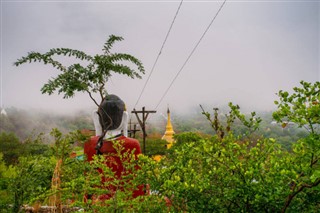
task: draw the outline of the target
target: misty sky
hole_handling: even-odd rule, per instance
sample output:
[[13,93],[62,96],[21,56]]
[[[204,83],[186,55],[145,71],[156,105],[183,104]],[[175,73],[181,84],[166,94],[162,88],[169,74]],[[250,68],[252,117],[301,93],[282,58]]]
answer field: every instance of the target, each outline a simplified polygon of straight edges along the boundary
[[[227,105],[230,101],[253,110],[270,110],[274,108],[275,93],[281,90],[289,90],[302,80],[313,82],[320,80],[319,58],[320,6],[319,1],[227,1],[224,7],[189,61],[158,108],[158,112],[164,112],[168,104],[172,111],[183,111],[196,108],[200,104],[210,107]],[[12,66],[14,61],[32,51],[44,53],[51,48],[64,47],[81,50],[90,54],[101,54],[103,45],[109,35],[113,34],[124,37],[124,41],[115,44],[113,51],[132,54],[143,62],[146,72],[141,80],[114,75],[107,86],[108,91],[121,97],[126,103],[128,110],[131,111],[150,72],[180,1],[29,1],[1,1],[1,107],[15,107],[25,109],[38,109],[60,111],[75,111],[79,109],[92,110],[95,106],[87,94],[77,93],[74,99],[66,99],[57,95],[50,96],[41,94],[40,89],[47,80],[59,74],[54,68],[37,63],[27,64],[17,67]],[[143,106],[150,110],[154,108],[196,44],[223,1],[188,1],[184,0],[163,52],[137,107],[138,110]]]

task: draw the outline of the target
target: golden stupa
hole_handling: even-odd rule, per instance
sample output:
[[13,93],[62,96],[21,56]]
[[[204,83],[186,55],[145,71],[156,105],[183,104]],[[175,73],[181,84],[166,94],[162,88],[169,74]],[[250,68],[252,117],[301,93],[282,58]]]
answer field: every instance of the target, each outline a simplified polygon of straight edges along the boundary
[[168,108],[167,112],[168,118],[167,116],[167,121],[166,130],[162,138],[162,139],[167,141],[168,142],[167,147],[169,149],[175,141],[174,142],[173,136],[175,132],[174,131],[171,123],[170,112],[169,108]]

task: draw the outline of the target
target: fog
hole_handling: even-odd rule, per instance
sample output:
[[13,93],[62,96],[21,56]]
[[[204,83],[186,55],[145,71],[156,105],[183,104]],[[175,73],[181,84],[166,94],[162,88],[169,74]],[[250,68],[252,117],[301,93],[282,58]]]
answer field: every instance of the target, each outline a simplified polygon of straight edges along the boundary
[[[206,107],[225,106],[230,101],[251,110],[274,110],[274,102],[277,98],[275,94],[280,90],[290,90],[302,80],[310,82],[320,81],[319,57],[320,3],[315,1],[227,1],[198,47],[158,107],[157,111],[164,114],[168,105],[173,112],[185,112],[193,110],[203,103]],[[90,54],[101,54],[103,45],[109,35],[113,34],[124,37],[124,41],[119,42],[114,45],[113,51],[131,54],[141,60],[147,72],[142,79],[130,79],[125,76],[113,75],[107,86],[108,92],[119,96],[125,101],[129,112],[133,108],[155,61],[180,2],[181,1],[55,1],[1,1],[1,107],[15,107],[24,109],[45,110],[68,113],[80,110],[93,110],[95,106],[87,94],[77,93],[73,99],[63,99],[62,95],[55,94],[50,96],[41,94],[40,89],[50,78],[54,77],[59,73],[54,68],[37,63],[25,64],[18,67],[12,66],[14,62],[31,51],[46,52],[51,48],[63,47],[81,50]],[[136,108],[140,110],[143,105],[149,110],[154,110],[160,99],[182,66],[221,5],[223,1],[184,1],[155,69]],[[67,59],[62,61],[70,63]]]

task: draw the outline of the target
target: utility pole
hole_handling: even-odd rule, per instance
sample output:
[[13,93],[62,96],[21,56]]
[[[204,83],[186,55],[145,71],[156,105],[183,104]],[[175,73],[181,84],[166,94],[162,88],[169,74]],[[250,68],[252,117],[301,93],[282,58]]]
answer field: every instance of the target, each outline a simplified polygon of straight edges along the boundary
[[[129,130],[128,131],[129,137],[135,138],[136,132],[141,131],[135,127],[137,127],[137,123],[133,123],[131,121],[131,120],[130,118],[129,125]],[[132,127],[132,123],[133,124],[133,130]]]
[[[143,153],[144,155],[146,153],[146,149],[145,145],[146,141],[146,135],[147,137],[145,126],[146,120],[150,112],[151,113],[156,113],[156,111],[154,110],[145,110],[145,107],[142,107],[142,111],[136,111],[135,108],[132,112],[133,114],[134,112],[136,116],[141,128],[143,132]],[[138,117],[138,113],[141,113],[142,114],[142,118],[141,120],[139,116]]]

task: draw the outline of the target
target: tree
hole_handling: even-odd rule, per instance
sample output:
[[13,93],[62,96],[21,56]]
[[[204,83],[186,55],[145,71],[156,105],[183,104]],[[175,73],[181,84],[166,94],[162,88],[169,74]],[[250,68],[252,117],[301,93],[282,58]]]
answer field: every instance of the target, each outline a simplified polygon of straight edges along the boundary
[[19,140],[14,133],[10,133],[2,132],[0,135],[0,152],[4,153],[3,154],[3,158],[4,162],[8,165],[17,163],[19,157],[23,151],[22,148],[22,143],[19,142]]
[[[108,40],[105,43],[103,49],[103,54],[91,56],[82,51],[65,48],[57,48],[51,49],[46,53],[42,54],[37,52],[31,52],[25,57],[19,59],[13,64],[17,66],[29,62],[41,62],[52,65],[52,66],[63,73],[54,78],[49,80],[41,89],[42,92],[50,95],[58,90],[58,94],[62,93],[64,98],[69,98],[74,96],[76,92],[86,92],[99,108],[107,92],[105,88],[106,84],[113,73],[116,73],[126,75],[132,78],[141,78],[140,73],[144,74],[144,68],[141,62],[132,55],[123,53],[112,53],[111,49],[116,41],[122,41],[124,38],[114,35],[110,35]],[[61,62],[57,61],[54,57],[59,55],[71,57],[72,56],[88,65],[84,66],[79,63],[75,63],[69,66],[64,66]],[[100,104],[93,96],[94,93],[98,93],[101,99]],[[136,66],[138,70],[137,71],[126,65],[126,63],[130,63]],[[124,64],[120,62],[125,62]]]
[[[45,64],[50,64],[55,68],[62,72],[55,78],[49,80],[41,89],[42,93],[52,94],[57,90],[58,94],[63,93],[65,98],[69,98],[74,96],[76,92],[86,92],[94,103],[98,106],[98,113],[100,117],[102,116],[101,112],[107,115],[103,108],[101,107],[107,93],[105,86],[112,74],[111,72],[126,75],[132,78],[141,78],[140,73],[144,74],[144,68],[141,62],[132,55],[123,53],[112,53],[111,49],[116,41],[120,41],[124,38],[115,35],[111,35],[104,45],[103,50],[103,54],[91,56],[82,51],[65,48],[55,48],[48,51],[47,53],[43,54],[36,52],[31,52],[25,57],[19,59],[13,64],[17,66],[29,62],[42,62]],[[84,66],[79,63],[73,64],[67,67],[53,58],[58,55],[67,56],[72,56],[81,61],[83,61],[89,65]],[[98,145],[100,145],[104,137],[107,132],[108,128],[105,128],[99,139]],[[138,71],[135,70],[125,64],[125,63],[129,63],[133,64],[137,67]],[[101,99],[99,103],[93,96],[94,93],[98,93]]]
[[278,107],[278,110],[273,113],[273,118],[278,122],[282,123],[283,128],[287,125],[289,121],[296,123],[300,127],[306,128],[310,134],[305,138],[298,140],[298,142],[293,145],[293,167],[297,173],[296,178],[292,180],[292,185],[290,193],[288,193],[282,212],[285,212],[295,198],[307,193],[317,194],[319,198],[320,170],[320,166],[319,162],[320,158],[320,135],[319,131],[320,119],[320,82],[315,82],[314,84],[302,81],[300,83],[302,87],[297,87],[293,88],[294,92],[291,96],[287,91],[280,90],[278,94],[280,101],[275,101],[275,103]]

